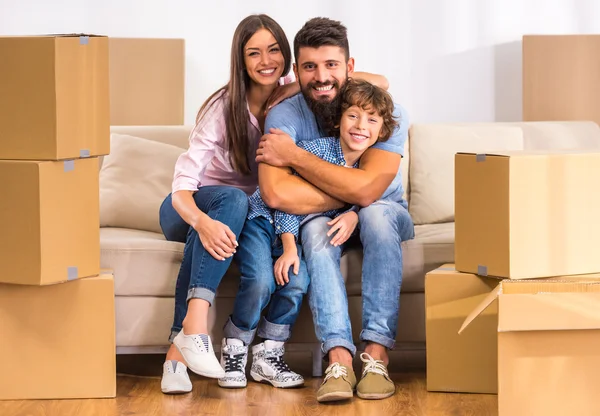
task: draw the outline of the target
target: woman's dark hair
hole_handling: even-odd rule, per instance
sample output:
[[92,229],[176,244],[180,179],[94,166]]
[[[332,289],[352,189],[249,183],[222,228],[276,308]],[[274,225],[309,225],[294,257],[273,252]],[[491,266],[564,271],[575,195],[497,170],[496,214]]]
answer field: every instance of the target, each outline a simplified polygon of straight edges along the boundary
[[239,23],[234,33],[231,49],[230,76],[228,83],[216,91],[203,103],[196,117],[197,124],[214,103],[221,98],[223,94],[228,93],[228,99],[225,105],[225,118],[227,145],[232,166],[240,174],[247,175],[251,173],[248,157],[250,150],[250,145],[248,137],[248,128],[249,118],[246,93],[251,81],[245,67],[244,58],[244,48],[249,39],[259,30],[263,28],[269,30],[276,40],[283,55],[285,64],[282,76],[286,76],[289,72],[291,65],[291,49],[285,33],[278,23],[266,14],[249,15]]

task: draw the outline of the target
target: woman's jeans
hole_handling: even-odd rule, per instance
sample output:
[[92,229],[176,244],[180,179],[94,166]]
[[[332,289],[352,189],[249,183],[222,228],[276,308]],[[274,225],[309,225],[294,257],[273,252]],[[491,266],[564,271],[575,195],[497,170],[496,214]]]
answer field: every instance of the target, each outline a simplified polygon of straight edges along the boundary
[[[241,340],[247,345],[251,344],[257,331],[260,338],[277,341],[286,341],[290,338],[291,330],[298,316],[303,299],[309,287],[309,278],[306,265],[303,259],[301,246],[296,244],[300,261],[299,273],[295,275],[291,267],[288,272],[289,282],[282,286],[277,285],[274,275],[274,263],[283,253],[282,241],[277,236],[273,225],[265,217],[257,217],[246,222],[240,237],[235,259],[240,271],[240,285],[236,297],[233,312],[224,328],[224,337],[229,338],[236,338]],[[263,311],[268,307],[266,314],[262,316]]]
[[[232,261],[232,256],[224,261],[217,260],[205,250],[201,242],[197,231],[183,220],[172,206],[171,194],[169,194],[161,205],[159,215],[161,228],[167,240],[172,241],[185,242],[183,258],[176,284],[174,320],[169,339],[171,343],[173,339],[182,329],[183,321],[187,313],[188,301],[193,298],[203,299],[212,304],[216,290]],[[211,218],[227,225],[238,239],[247,216],[248,208],[248,197],[245,192],[237,188],[229,186],[201,186],[193,197],[197,207]]]

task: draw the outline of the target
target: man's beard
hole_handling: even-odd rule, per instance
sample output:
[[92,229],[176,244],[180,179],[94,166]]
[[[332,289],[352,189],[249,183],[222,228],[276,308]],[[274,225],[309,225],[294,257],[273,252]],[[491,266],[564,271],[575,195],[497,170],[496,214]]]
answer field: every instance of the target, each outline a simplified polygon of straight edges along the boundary
[[[341,97],[339,85],[337,79],[332,81],[320,82],[312,82],[305,86],[300,83],[302,93],[306,101],[308,106],[315,116],[317,122],[323,131],[328,135],[333,136],[337,134],[337,130],[335,127],[338,121],[339,115],[339,111],[341,107]],[[330,101],[326,99],[319,100],[312,97],[313,87],[319,87],[328,86],[332,85],[337,92],[334,98]]]

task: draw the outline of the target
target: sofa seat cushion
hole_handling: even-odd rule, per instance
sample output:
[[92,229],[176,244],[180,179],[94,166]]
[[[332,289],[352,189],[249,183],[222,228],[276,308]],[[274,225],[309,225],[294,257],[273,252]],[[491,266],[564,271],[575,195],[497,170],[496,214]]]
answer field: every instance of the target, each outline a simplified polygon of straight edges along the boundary
[[[152,232],[119,228],[100,228],[101,248],[101,267],[113,269],[115,281],[115,296],[159,296],[170,297],[174,296],[176,282],[183,253],[184,243],[166,241],[162,234]],[[446,263],[454,262],[454,223],[415,226],[416,239],[403,243],[403,277],[402,292],[424,292],[424,274]],[[341,258],[341,268],[349,296],[357,296],[361,294],[362,249],[351,249]],[[239,283],[239,271],[233,263],[222,281],[217,291],[217,297],[235,298]]]

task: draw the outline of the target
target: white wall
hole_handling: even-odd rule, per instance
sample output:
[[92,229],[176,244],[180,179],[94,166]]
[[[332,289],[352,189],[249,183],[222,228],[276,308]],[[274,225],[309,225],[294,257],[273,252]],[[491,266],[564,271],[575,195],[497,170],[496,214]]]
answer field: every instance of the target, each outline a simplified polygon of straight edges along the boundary
[[357,69],[385,74],[390,81],[393,97],[407,108],[413,122],[464,121],[512,121],[521,119],[521,35],[533,34],[600,33],[600,2],[596,0],[382,0],[378,1],[340,0],[220,0],[214,1],[184,0],[0,0],[0,35],[86,32],[118,37],[176,37],[186,39],[186,123],[191,123],[199,106],[212,91],[226,82],[228,74],[230,43],[236,24],[250,13],[267,13],[282,25],[291,43],[295,34],[305,21],[314,16],[325,16],[341,20],[348,27],[351,53],[355,58]]

